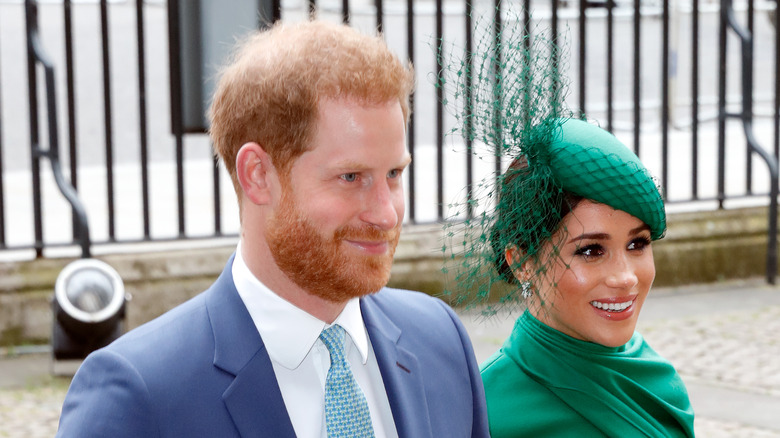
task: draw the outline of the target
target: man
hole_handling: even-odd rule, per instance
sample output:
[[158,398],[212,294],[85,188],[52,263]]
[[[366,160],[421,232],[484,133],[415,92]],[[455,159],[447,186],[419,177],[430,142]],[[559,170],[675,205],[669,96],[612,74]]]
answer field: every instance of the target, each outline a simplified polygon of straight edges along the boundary
[[[349,436],[451,437],[488,436],[484,393],[470,342],[455,313],[440,301],[419,293],[385,288],[404,215],[403,172],[410,162],[404,139],[413,76],[379,38],[362,35],[347,27],[317,21],[288,26],[279,24],[246,40],[221,75],[211,110],[211,133],[216,149],[232,178],[238,195],[242,228],[240,244],[219,279],[209,290],[89,356],[75,376],[64,405],[58,435],[65,437],[198,437],[304,437]],[[341,427],[361,429],[347,433],[337,431]]]

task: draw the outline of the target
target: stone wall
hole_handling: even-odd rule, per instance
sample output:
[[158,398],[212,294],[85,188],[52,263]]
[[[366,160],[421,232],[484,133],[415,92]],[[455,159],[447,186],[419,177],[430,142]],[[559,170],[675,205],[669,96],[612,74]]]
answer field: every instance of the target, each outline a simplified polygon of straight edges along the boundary
[[[653,245],[657,271],[655,286],[670,286],[763,276],[765,271],[767,214],[767,208],[733,210],[669,215],[667,237]],[[155,317],[208,287],[224,268],[225,262],[234,249],[234,242],[227,242],[222,246],[174,251],[162,251],[109,255],[98,257],[113,266],[123,278],[126,290],[132,297],[127,309],[127,325],[131,329]],[[0,346],[48,342],[51,329],[52,315],[49,302],[55,280],[60,271],[72,259],[43,259],[0,264]],[[390,286],[419,290],[432,294],[441,293],[444,282],[442,271],[442,228],[438,225],[422,225],[406,228],[398,248]]]

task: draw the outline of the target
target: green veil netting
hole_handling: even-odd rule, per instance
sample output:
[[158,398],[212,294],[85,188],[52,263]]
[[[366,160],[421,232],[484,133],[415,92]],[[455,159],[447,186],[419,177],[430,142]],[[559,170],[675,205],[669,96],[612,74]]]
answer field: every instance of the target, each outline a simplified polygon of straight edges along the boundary
[[[641,219],[651,227],[652,239],[662,238],[666,228],[663,201],[655,181],[635,154],[608,132],[576,116],[565,104],[568,83],[563,72],[567,54],[555,35],[533,24],[518,11],[495,10],[505,25],[497,32],[495,16],[475,20],[475,48],[459,57],[446,56],[456,50],[443,44],[439,48],[441,68],[438,85],[444,88],[444,103],[457,122],[452,134],[461,136],[478,159],[495,159],[502,163],[495,173],[470,187],[465,199],[451,203],[449,213],[454,219],[446,223],[443,250],[447,259],[444,270],[448,277],[443,297],[453,305],[480,305],[488,315],[503,307],[522,305],[522,295],[532,289],[533,283],[546,273],[550,263],[566,263],[555,250],[559,245],[553,239],[562,219],[580,199],[587,198],[627,212]],[[511,271],[530,260],[538,267],[527,284],[519,285]],[[503,255],[509,245],[519,248],[521,256],[508,266]],[[547,243],[552,243],[552,250],[542,254],[540,250]]]

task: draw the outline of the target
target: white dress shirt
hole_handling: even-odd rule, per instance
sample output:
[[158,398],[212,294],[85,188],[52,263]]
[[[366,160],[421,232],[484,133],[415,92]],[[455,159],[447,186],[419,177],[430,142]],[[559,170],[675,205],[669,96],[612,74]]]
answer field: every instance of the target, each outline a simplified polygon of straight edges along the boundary
[[[239,243],[232,268],[233,279],[238,292],[266,346],[286,408],[296,434],[300,438],[327,438],[324,408],[324,390],[330,362],[329,352],[318,336],[329,325],[283,299],[269,289],[252,274],[241,255],[241,243]],[[345,331],[345,354],[358,384],[366,396],[376,437],[396,438],[397,433],[380,371],[362,317],[358,298],[349,301],[334,323],[343,327]]]

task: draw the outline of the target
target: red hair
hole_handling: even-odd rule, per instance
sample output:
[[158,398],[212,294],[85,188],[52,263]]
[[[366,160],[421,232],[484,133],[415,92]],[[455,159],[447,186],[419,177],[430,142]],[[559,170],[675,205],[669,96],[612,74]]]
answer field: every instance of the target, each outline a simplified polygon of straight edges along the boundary
[[316,126],[319,101],[328,98],[349,98],[368,105],[399,101],[406,121],[409,115],[409,98],[414,86],[414,75],[410,65],[404,65],[389,49],[381,37],[364,35],[347,26],[318,21],[311,21],[288,25],[277,23],[271,29],[252,34],[239,45],[231,62],[222,70],[210,110],[210,132],[216,153],[220,156],[232,178],[236,191],[240,193],[236,172],[236,156],[243,143],[254,142],[260,144],[283,176],[287,173],[294,159],[307,150]]

